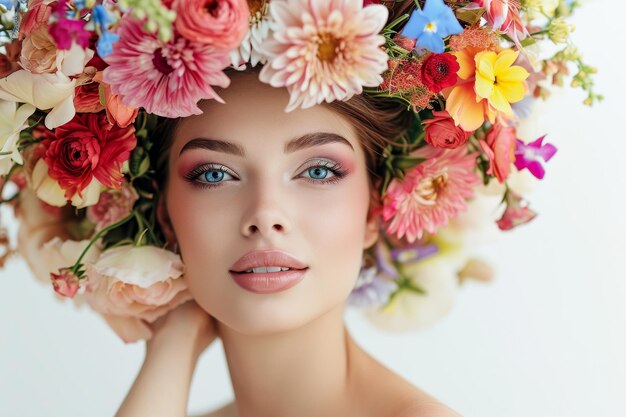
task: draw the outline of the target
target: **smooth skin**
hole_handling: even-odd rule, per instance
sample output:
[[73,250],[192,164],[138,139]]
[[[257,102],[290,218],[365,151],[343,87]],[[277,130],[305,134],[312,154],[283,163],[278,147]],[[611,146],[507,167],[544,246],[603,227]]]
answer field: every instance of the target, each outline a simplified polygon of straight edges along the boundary
[[[363,148],[351,123],[324,105],[285,113],[288,92],[259,82],[256,73],[233,73],[231,86],[220,93],[226,104],[210,101],[201,103],[204,114],[182,119],[175,133],[169,157],[169,179],[165,197],[160,200],[158,219],[169,243],[177,243],[185,266],[184,278],[194,298],[153,323],[154,337],[146,343],[146,358],[139,374],[116,417],[185,417],[191,380],[199,356],[218,336],[222,340],[236,401],[201,417],[458,417],[458,414],[382,365],[357,345],[344,324],[345,303],[356,281],[364,251],[378,240],[379,219],[370,212],[371,193]],[[238,258],[251,250],[282,249],[309,266],[305,279],[292,288],[272,294],[255,294],[238,286],[227,271]],[[200,137],[231,142],[244,150],[245,156],[200,147],[184,150],[186,144]],[[284,146],[294,138],[321,133],[340,136],[345,139],[288,151]],[[335,174],[318,165],[321,160],[330,167],[340,164],[345,173],[335,182],[321,183]],[[208,182],[219,185],[210,189],[197,186]],[[228,174],[221,174],[214,166],[224,167]],[[197,176],[199,166],[209,170]]]

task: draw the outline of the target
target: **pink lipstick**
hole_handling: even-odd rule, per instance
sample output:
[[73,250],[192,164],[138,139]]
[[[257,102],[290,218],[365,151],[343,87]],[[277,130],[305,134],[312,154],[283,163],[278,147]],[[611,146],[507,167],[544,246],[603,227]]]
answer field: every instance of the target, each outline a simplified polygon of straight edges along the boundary
[[246,254],[237,260],[232,266],[229,271],[232,277],[238,285],[247,290],[256,293],[264,294],[277,292],[285,290],[294,286],[304,278],[308,269],[307,265],[290,255],[284,252],[277,250],[267,250],[263,251],[253,251]]

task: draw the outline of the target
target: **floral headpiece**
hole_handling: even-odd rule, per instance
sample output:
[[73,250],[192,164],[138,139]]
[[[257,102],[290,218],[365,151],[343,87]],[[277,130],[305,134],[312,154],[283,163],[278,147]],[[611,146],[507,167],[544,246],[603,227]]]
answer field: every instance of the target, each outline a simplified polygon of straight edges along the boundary
[[[378,1],[367,0],[0,0],[0,188],[3,206],[12,205],[20,224],[17,248],[12,246],[5,228],[0,233],[0,267],[11,254],[20,252],[37,277],[52,284],[55,292],[80,304],[86,300],[127,342],[151,336],[148,324],[191,297],[182,279],[184,269],[179,255],[167,248],[156,221],[156,189],[152,134],[160,120],[202,113],[196,104],[205,98],[224,102],[213,88],[227,88],[230,81],[224,69],[260,66],[259,79],[275,87],[286,87],[290,97],[286,111],[364,94],[403,102],[414,115],[414,125],[394,141],[405,146],[387,146],[380,158],[382,239],[365,253],[362,270],[349,300],[380,318],[396,314],[399,304],[412,315],[412,324],[430,322],[446,310],[449,303],[445,294],[465,278],[490,278],[489,266],[478,260],[458,255],[471,222],[467,216],[468,204],[491,192],[500,192],[501,211],[495,225],[507,231],[536,217],[511,182],[516,172],[526,170],[540,180],[556,148],[541,137],[527,143],[518,137],[516,127],[535,98],[547,98],[549,85],[561,85],[574,67],[571,83],[587,92],[586,105],[603,98],[593,92],[592,72],[568,38],[574,27],[565,21],[579,3],[571,0]],[[401,319],[395,328],[407,328]],[[545,43],[551,54],[538,48]]]

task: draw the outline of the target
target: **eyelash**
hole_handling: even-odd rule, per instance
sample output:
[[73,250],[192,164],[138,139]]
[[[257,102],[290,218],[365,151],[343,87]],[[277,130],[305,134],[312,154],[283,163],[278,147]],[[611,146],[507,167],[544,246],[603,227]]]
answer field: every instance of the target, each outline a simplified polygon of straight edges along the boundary
[[[224,166],[219,164],[205,164],[195,168],[184,176],[185,180],[195,186],[203,189],[208,188],[216,188],[221,186],[224,181],[213,184],[198,180],[199,177],[209,170],[214,170],[224,172],[232,176],[234,176],[231,170]],[[313,168],[321,167],[329,170],[335,175],[329,179],[320,180],[304,177],[308,182],[319,184],[328,184],[335,183],[341,180],[347,173],[341,164],[328,161],[318,160],[318,164],[307,167],[303,172],[305,172]]]

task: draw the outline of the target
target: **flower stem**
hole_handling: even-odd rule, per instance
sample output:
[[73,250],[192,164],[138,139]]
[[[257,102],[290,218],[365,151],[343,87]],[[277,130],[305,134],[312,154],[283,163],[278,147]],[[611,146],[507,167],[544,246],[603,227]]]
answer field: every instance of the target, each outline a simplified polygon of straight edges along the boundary
[[[83,251],[73,266],[72,265],[71,271],[78,276],[78,272],[81,266],[82,266],[81,262],[84,257],[93,244],[104,234],[122,225],[134,217],[134,212],[133,212],[117,222],[110,225],[102,229],[95,234],[91,239],[89,243]],[[79,275],[79,279],[81,278]]]

